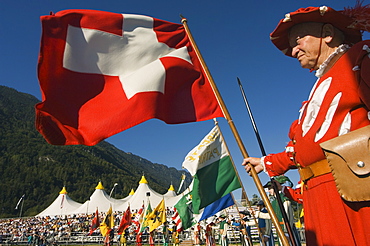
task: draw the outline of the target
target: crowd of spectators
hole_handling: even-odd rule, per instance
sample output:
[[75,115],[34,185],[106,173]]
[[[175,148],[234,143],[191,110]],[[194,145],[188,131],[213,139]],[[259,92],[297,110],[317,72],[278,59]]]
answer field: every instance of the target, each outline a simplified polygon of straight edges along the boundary
[[27,241],[28,244],[33,245],[44,245],[49,244],[54,240],[62,240],[70,237],[73,233],[78,234],[88,234],[92,215],[71,215],[69,216],[58,216],[36,217],[6,219],[0,220],[0,245],[3,242],[12,242],[14,243]]
[[[0,219],[0,245],[4,243],[9,244],[25,243],[36,246],[52,245],[54,242],[67,241],[73,237],[79,236],[84,238],[86,240],[92,237],[99,237],[98,240],[103,240],[100,233],[99,228],[90,236],[90,227],[94,214],[82,214],[80,215],[49,216],[43,217],[11,218],[12,219]],[[122,213],[117,213],[115,216],[115,225],[119,225]],[[167,216],[171,217],[174,212],[167,208]],[[136,210],[132,210],[132,217],[134,218],[137,212]],[[99,216],[101,221],[104,217],[105,213],[101,213]],[[133,234],[132,238],[136,238]]]
[[[94,214],[82,214],[80,215],[74,215],[35,217],[19,218],[5,219],[0,219],[0,245],[5,244],[26,244],[32,246],[43,246],[61,244],[65,244],[68,242],[82,242],[80,241],[102,243],[104,239],[101,235],[99,228],[90,235],[90,229]],[[136,231],[133,224],[125,233],[128,243],[132,241],[133,245],[136,241]],[[114,215],[116,228],[117,228],[124,213],[119,213]],[[143,243],[149,241],[149,233],[146,229],[142,236]],[[188,232],[182,232],[180,236],[183,239],[190,237],[193,229],[193,228]],[[173,213],[172,209],[167,209],[167,215],[168,221],[170,221]],[[160,229],[156,235],[157,240],[160,240],[162,233]],[[101,212],[99,216],[101,222],[106,214]],[[233,223],[232,227],[234,231],[238,231],[237,226]],[[136,210],[131,212],[134,219],[137,212]],[[231,214],[230,219],[234,222],[235,220]],[[116,239],[114,240],[118,242],[120,240]]]

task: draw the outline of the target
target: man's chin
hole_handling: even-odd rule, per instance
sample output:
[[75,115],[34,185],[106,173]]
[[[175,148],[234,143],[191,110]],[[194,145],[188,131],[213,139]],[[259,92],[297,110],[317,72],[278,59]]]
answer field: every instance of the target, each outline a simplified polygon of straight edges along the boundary
[[302,68],[311,70],[312,69],[312,65],[305,63],[300,62],[300,64]]
[[311,70],[315,70],[314,66],[315,66],[313,61],[307,61],[307,59],[301,59],[303,60],[298,60],[302,68],[308,69]]

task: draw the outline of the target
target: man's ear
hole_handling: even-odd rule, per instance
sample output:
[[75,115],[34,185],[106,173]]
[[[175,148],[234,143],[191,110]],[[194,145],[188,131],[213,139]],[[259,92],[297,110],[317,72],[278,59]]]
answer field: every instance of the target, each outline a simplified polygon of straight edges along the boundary
[[332,42],[334,37],[335,33],[334,27],[330,24],[324,24],[324,26],[322,28],[322,34],[323,40],[327,43],[328,43]]

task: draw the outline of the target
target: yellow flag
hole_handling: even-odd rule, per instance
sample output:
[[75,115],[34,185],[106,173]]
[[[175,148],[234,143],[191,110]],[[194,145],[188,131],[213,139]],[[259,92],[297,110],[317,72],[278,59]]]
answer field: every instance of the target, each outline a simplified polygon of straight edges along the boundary
[[166,222],[166,213],[164,199],[162,199],[162,200],[158,205],[151,213],[147,215],[146,220],[147,225],[149,226],[149,229],[150,233],[152,231],[161,225],[165,222]]
[[298,221],[297,223],[296,221],[296,227],[298,228],[302,228],[301,219],[304,215],[304,212],[303,207],[301,211],[299,218],[300,217]]
[[112,209],[111,205],[105,217],[101,223],[100,224],[100,230],[103,237],[107,236],[106,235],[109,231],[111,229],[114,227],[114,219]]

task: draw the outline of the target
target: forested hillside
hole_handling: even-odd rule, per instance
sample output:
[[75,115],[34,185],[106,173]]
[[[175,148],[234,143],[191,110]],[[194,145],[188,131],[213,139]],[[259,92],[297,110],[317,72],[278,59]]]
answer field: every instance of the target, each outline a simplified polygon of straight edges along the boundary
[[[87,200],[100,180],[108,193],[115,183],[119,183],[115,191],[116,198],[122,198],[128,195],[131,189],[135,189],[144,173],[150,187],[160,193],[165,193],[172,182],[176,189],[179,184],[182,171],[159,164],[154,164],[136,155],[119,150],[112,145],[104,141],[95,146],[54,146],[47,143],[34,127],[34,106],[39,100],[31,95],[19,92],[13,89],[0,85],[0,178],[1,182],[0,193],[0,218],[19,216],[19,212],[15,207],[20,197],[25,194],[22,216],[33,216],[45,209],[58,195],[63,186],[67,187],[68,195],[74,200],[82,203]],[[187,178],[190,181],[189,174]]]

